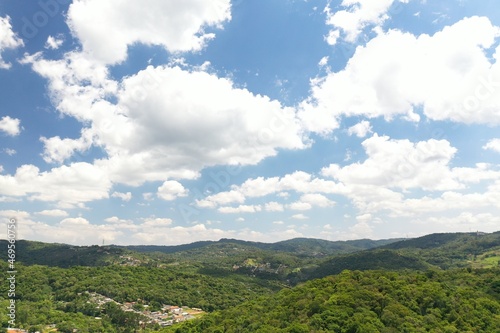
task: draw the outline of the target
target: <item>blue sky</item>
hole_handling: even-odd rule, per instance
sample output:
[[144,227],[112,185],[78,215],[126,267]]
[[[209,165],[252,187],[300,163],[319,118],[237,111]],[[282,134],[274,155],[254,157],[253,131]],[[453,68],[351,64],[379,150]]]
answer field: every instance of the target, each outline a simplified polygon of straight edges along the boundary
[[333,1],[266,0],[149,0],[138,3],[113,0],[41,0],[34,5],[25,1],[5,0],[0,5],[0,217],[18,219],[19,238],[73,244],[178,244],[223,237],[269,242],[298,237],[310,237],[334,240],[369,238],[413,237],[434,232],[491,231],[500,230],[500,15],[494,1],[370,0]]

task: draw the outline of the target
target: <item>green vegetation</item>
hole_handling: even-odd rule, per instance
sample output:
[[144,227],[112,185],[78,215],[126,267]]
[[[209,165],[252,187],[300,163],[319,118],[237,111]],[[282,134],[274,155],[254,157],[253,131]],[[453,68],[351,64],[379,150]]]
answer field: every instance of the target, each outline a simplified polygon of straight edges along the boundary
[[485,253],[481,255],[475,256],[475,259],[471,261],[471,266],[475,268],[490,268],[499,267],[500,265],[500,250],[495,250],[497,251],[490,251]]
[[[175,247],[141,246],[130,247],[102,246],[77,247],[68,245],[23,241],[16,242],[16,261],[17,277],[16,300],[18,326],[32,331],[87,332],[123,332],[150,331],[179,332],[381,332],[385,333],[406,332],[498,332],[500,309],[500,232],[490,234],[471,233],[449,234],[435,234],[408,240],[330,242],[314,239],[297,239],[270,244],[223,239],[217,242],[199,242]],[[163,329],[151,319],[151,312],[164,311],[167,305],[184,306],[204,310],[208,315],[196,309],[191,321]],[[0,278],[7,279],[6,242],[0,241]],[[8,283],[0,285],[0,306],[6,308]],[[1,327],[7,327],[8,318],[4,310],[0,315]],[[173,314],[169,321],[178,320]]]
[[[16,291],[17,315],[17,323],[26,328],[49,324],[66,325],[82,330],[86,327],[95,327],[91,331],[104,329],[113,333],[112,327],[121,327],[120,323],[127,322],[127,327],[136,327],[140,318],[134,313],[128,313],[107,307],[99,309],[90,302],[90,293],[94,292],[111,298],[120,303],[140,300],[145,304],[156,306],[163,304],[185,305],[211,311],[231,307],[264,294],[274,292],[279,289],[274,283],[237,275],[223,278],[200,275],[188,267],[163,268],[119,266],[91,267],[72,267],[68,269],[36,265],[28,266],[18,264],[16,268],[18,278]],[[7,283],[0,285],[0,302],[6,303]],[[3,261],[0,266],[0,278],[5,281],[7,277],[7,264]],[[3,327],[7,326],[7,316],[1,317]],[[95,316],[104,318],[96,321]]]
[[304,257],[321,257],[329,255],[344,254],[378,247],[398,241],[400,239],[378,240],[376,241],[367,239],[347,241],[330,241],[318,239],[304,238],[297,238],[289,240],[272,243],[266,243],[246,241],[231,239],[222,239],[216,242],[208,241],[196,242],[189,244],[174,246],[128,246],[123,248],[140,252],[158,252],[170,254],[174,253],[185,252],[181,255],[188,256],[191,254],[199,254],[200,250],[206,255],[207,249],[220,247],[224,248],[227,244],[247,249],[285,252]]
[[[109,265],[119,260],[119,257],[126,254],[130,251],[114,247],[100,247],[96,245],[92,246],[84,246],[80,247],[63,244],[50,244],[39,242],[20,240],[16,242],[16,260],[22,262],[27,265],[31,265],[35,264],[42,265],[62,267],[66,268],[74,266],[102,266]],[[0,239],[0,258],[7,261],[7,241]]]
[[[472,262],[477,262],[472,267],[482,267],[477,258],[489,252],[495,251],[500,253],[500,232],[490,233],[492,234],[476,233],[433,234],[418,238],[394,243],[384,246],[383,248],[396,250],[400,253],[417,257],[431,264],[444,269],[470,267]],[[486,266],[491,266],[491,262],[485,262]]]
[[275,295],[262,297],[242,304],[236,307],[208,315],[198,320],[165,329],[163,332],[187,333],[234,332],[244,333],[257,332],[349,333],[444,332],[450,333],[479,332],[497,332],[500,325],[500,286],[499,269],[474,271],[460,270],[442,272],[430,271],[423,273],[408,271],[401,272],[369,271],[345,271],[338,275],[310,281],[291,290],[282,290]]
[[431,268],[431,265],[415,257],[402,255],[394,251],[388,250],[374,250],[370,251],[364,251],[352,254],[332,257],[320,262],[316,265],[302,269],[294,274],[290,274],[289,279],[296,282],[304,281],[316,278],[326,277],[326,276],[338,274],[345,270],[384,270],[395,271],[408,269],[415,270],[425,270]]

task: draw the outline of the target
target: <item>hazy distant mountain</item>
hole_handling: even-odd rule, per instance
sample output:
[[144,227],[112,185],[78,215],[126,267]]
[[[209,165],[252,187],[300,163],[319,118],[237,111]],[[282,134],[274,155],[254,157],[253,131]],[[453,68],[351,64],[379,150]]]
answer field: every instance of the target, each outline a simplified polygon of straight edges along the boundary
[[418,256],[420,259],[444,269],[456,267],[488,267],[497,265],[500,259],[500,232],[490,233],[475,233],[462,233],[432,234],[417,238],[397,242],[383,246],[384,249],[392,249],[404,254]]
[[298,238],[272,243],[253,242],[234,239],[226,239],[224,238],[218,241],[203,241],[175,246],[154,246],[150,245],[128,246],[124,248],[140,252],[152,252],[173,253],[202,248],[209,245],[224,244],[230,243],[252,247],[264,250],[272,250],[292,253],[305,256],[322,256],[335,254],[348,253],[369,249],[399,241],[402,239],[374,240],[365,239],[348,241],[332,241],[309,238]]
[[[16,261],[21,262],[26,265],[31,265],[36,264],[41,265],[62,267],[83,266],[102,266],[109,265],[115,259],[128,252],[124,249],[109,246],[101,247],[96,245],[92,246],[75,246],[64,244],[46,243],[33,241],[19,240],[16,243]],[[7,241],[0,239],[0,259],[7,260]]]

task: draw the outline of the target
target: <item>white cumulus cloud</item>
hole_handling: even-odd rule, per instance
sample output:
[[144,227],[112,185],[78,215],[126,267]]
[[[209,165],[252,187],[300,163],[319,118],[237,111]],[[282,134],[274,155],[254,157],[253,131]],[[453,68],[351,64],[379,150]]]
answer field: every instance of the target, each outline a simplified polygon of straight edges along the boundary
[[20,127],[20,120],[15,118],[11,118],[10,116],[5,116],[0,119],[0,131],[10,136],[15,136],[19,135],[21,130]]
[[11,64],[6,62],[2,57],[2,51],[9,49],[14,49],[20,47],[24,45],[23,41],[13,32],[12,27],[9,15],[4,17],[0,17],[0,69],[9,69],[11,66]]
[[121,192],[113,192],[111,195],[111,197],[118,198],[122,200],[123,201],[127,202],[131,200],[132,198],[132,193],[130,192],[123,193]]
[[[313,81],[311,97],[299,106],[299,116],[307,129],[320,133],[328,133],[339,127],[340,116],[384,117],[387,121],[397,116],[412,121],[418,121],[420,117],[414,110],[420,107],[427,118],[434,120],[450,120],[463,123],[500,124],[500,114],[497,109],[500,104],[500,79],[499,48],[493,49],[500,34],[500,28],[493,25],[486,17],[469,17],[462,20],[432,35],[423,34],[418,36],[396,30],[391,30],[372,39],[364,46],[358,47],[344,69]],[[486,51],[493,52],[493,57],[489,58]]]
[[26,196],[30,200],[35,200],[47,202],[55,202],[62,208],[71,208],[95,200],[109,198],[108,194],[111,184],[106,174],[92,164],[82,162],[51,169],[50,171],[40,172],[39,168],[33,165],[24,165],[18,168],[14,175],[0,175],[0,195],[16,197]]
[[68,214],[67,212],[63,210],[56,209],[54,210],[44,210],[36,213],[39,215],[54,217],[64,217],[68,216]]
[[48,49],[58,49],[63,44],[64,40],[61,38],[57,38],[52,36],[48,36],[47,40],[44,47]]
[[483,146],[483,149],[487,150],[487,149],[495,151],[500,153],[500,139],[498,138],[494,139],[491,139],[487,144]]
[[157,195],[158,197],[166,201],[170,201],[174,200],[178,197],[184,197],[188,195],[188,190],[184,188],[184,186],[180,183],[176,181],[166,181],[158,188]]
[[334,45],[342,30],[346,41],[354,43],[359,35],[366,26],[380,26],[390,17],[388,14],[390,8],[395,2],[398,6],[410,0],[379,0],[375,1],[369,0],[343,0],[341,4],[345,9],[337,11],[333,11],[329,5],[325,9],[327,16],[327,24],[333,27],[328,36],[328,44]]
[[263,208],[259,205],[240,205],[236,207],[225,206],[217,208],[219,212],[225,214],[246,213],[251,213],[260,212]]
[[213,33],[204,33],[204,27],[218,27],[225,21],[230,20],[230,0],[214,0],[210,1],[200,0],[145,0],[140,2],[119,0],[102,1],[98,0],[75,0],[70,6],[68,12],[68,23],[73,33],[81,42],[84,51],[90,56],[97,60],[110,64],[119,63],[127,58],[127,47],[137,43],[142,43],[148,45],[160,45],[171,52],[200,50],[206,42],[214,37]]
[[366,135],[372,132],[372,128],[369,121],[364,120],[349,128],[348,130],[348,134],[351,135],[355,135],[358,137],[362,138],[368,136]]

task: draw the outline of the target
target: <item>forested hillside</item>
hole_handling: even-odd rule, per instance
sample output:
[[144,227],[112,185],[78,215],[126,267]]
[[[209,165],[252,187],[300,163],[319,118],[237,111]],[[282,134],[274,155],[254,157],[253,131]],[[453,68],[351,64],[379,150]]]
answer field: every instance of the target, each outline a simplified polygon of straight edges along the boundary
[[236,307],[208,315],[201,319],[163,330],[163,332],[188,333],[208,333],[212,332],[243,333],[249,332],[272,333],[288,332],[301,333],[357,333],[401,333],[438,332],[455,333],[498,332],[500,325],[500,269],[472,271],[468,270],[414,272],[410,271],[399,272],[375,271],[345,271],[338,275],[310,281],[291,290],[282,290],[275,295],[262,297],[242,304]]
[[371,240],[367,239],[346,241],[332,241],[308,238],[296,238],[288,240],[272,243],[268,243],[245,241],[234,239],[222,239],[218,241],[202,241],[189,244],[174,246],[127,246],[123,248],[140,252],[158,252],[170,254],[177,253],[181,253],[185,256],[189,256],[189,254],[198,254],[202,251],[206,254],[210,248],[216,249],[220,247],[225,248],[227,244],[235,245],[241,248],[267,250],[285,252],[308,257],[319,257],[329,255],[350,253],[354,252],[378,247],[400,241],[400,239],[376,240]]
[[400,254],[395,251],[379,249],[369,251],[363,251],[351,254],[331,257],[325,260],[319,261],[317,264],[306,267],[291,274],[288,277],[294,284],[303,281],[338,274],[345,270],[379,270],[398,271],[411,269],[412,270],[426,270],[433,266],[413,256]]
[[[500,233],[487,234],[467,233],[463,234],[437,234],[401,241],[369,241],[332,242],[310,239],[298,239],[270,244],[225,239],[218,242],[200,242],[161,251],[156,247],[144,247],[141,252],[133,251],[132,247],[98,246],[85,247],[24,241],[17,241],[16,282],[17,325],[22,328],[41,332],[56,328],[60,332],[115,332],[156,331],[161,329],[160,325],[174,325],[164,332],[386,332],[494,332],[499,319],[500,267]],[[0,307],[8,306],[7,283],[0,286]],[[0,264],[0,278],[7,279],[7,264],[4,258]],[[2,327],[7,327],[8,318],[5,311],[0,316]],[[168,312],[171,306],[181,309],[185,316]],[[7,254],[5,241],[1,241],[3,255]],[[183,324],[177,323],[187,318],[198,318]]]
[[[131,252],[117,247],[103,246],[73,246],[65,244],[53,244],[31,241],[20,240],[16,242],[16,260],[30,266],[33,264],[62,267],[66,268],[74,266],[102,266],[109,265],[119,260],[120,257]],[[7,261],[7,242],[4,240],[0,240],[0,258]]]
[[383,248],[396,250],[400,253],[408,255],[413,255],[433,265],[435,265],[443,269],[465,267],[490,267],[497,266],[500,261],[500,232],[496,232],[491,234],[481,233],[463,233],[441,234],[433,234],[413,239],[397,242],[383,246]]
[[[106,328],[107,332],[121,331],[117,325],[128,320],[130,325],[126,325],[129,329],[136,328],[132,322],[137,323],[139,319],[134,313],[123,313],[117,310],[110,316],[110,310],[90,303],[91,293],[96,293],[110,298],[119,303],[134,302],[140,300],[140,304],[148,305],[152,310],[157,310],[164,304],[194,307],[209,311],[231,307],[261,295],[275,292],[281,288],[274,283],[238,275],[228,276],[221,278],[198,274],[188,267],[176,266],[165,268],[120,266],[116,265],[103,267],[74,267],[67,269],[37,265],[27,266],[17,264],[17,284],[16,288],[17,320],[21,328],[35,327],[39,328],[53,323],[62,332],[72,332],[73,327],[83,332],[88,325],[97,331]],[[8,289],[8,283],[0,284],[0,304],[7,306],[6,296]],[[2,261],[0,278],[5,281],[8,276],[7,264]],[[8,319],[4,310],[0,315],[2,327],[6,327]],[[103,321],[96,322],[94,317],[104,317]],[[72,326],[71,330],[66,330],[69,322]]]

